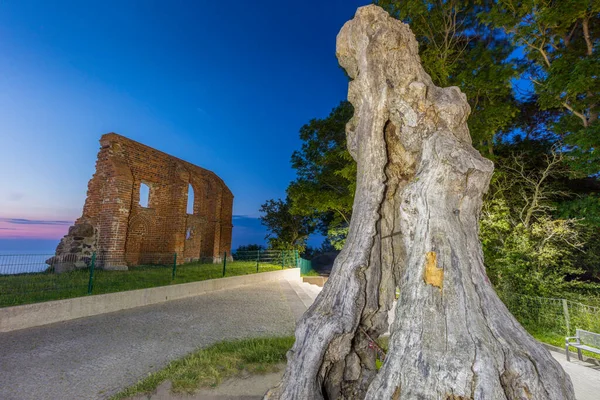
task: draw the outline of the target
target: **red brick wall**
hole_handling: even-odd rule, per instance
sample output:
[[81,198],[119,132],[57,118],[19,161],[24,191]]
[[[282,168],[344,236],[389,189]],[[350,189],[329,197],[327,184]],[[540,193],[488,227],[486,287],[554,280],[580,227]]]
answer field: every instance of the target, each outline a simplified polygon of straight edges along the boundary
[[[97,242],[94,249],[100,261],[110,259],[111,263],[131,266],[149,262],[149,255],[163,253],[170,258],[175,252],[179,262],[201,259],[219,259],[224,252],[231,253],[231,241],[233,195],[221,179],[209,171],[114,133],[102,135],[101,146],[96,164],[96,172],[90,181],[82,217],[75,223],[91,223],[97,231]],[[141,182],[150,187],[150,194],[147,208],[139,206]],[[187,214],[188,187],[191,183],[194,191],[194,214]],[[60,244],[56,256],[62,255]]]

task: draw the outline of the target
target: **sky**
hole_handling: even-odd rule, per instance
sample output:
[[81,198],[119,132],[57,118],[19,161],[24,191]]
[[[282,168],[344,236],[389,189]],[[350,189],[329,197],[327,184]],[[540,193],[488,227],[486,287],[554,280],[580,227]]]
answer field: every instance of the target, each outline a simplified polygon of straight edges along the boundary
[[[289,163],[292,152],[301,146],[297,131],[312,118],[324,118],[347,94],[347,80],[335,57],[335,38],[342,25],[354,15],[357,7],[370,1],[335,0],[294,2],[276,1],[113,1],[46,1],[8,0],[0,2],[0,185],[0,251],[28,247],[23,242],[52,251],[71,223],[81,215],[89,180],[94,172],[100,135],[115,132],[212,171],[223,179],[234,194],[233,245],[264,242],[265,231],[258,219],[260,205],[268,199],[284,197],[287,184],[296,177]],[[318,236],[310,244],[318,245]]]

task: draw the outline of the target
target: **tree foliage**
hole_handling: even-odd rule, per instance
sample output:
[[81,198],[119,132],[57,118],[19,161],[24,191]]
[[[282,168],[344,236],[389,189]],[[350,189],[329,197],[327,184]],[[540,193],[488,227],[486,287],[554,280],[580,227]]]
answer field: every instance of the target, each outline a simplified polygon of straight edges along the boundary
[[382,0],[375,2],[386,9],[392,15],[409,24],[419,43],[419,50],[424,69],[430,74],[435,84],[439,86],[458,86],[467,96],[472,111],[468,123],[474,144],[481,151],[487,150],[487,154],[492,154],[495,135],[509,127],[517,114],[518,110],[511,86],[511,80],[517,77],[522,68],[517,65],[504,62],[514,50],[513,45],[501,31],[485,23],[479,16],[489,11],[491,7],[488,2],[457,0],[440,1],[400,0]]
[[559,295],[569,297],[571,293],[584,292],[598,287],[585,282],[590,266],[580,263],[589,235],[584,216],[575,212],[558,214],[559,205],[575,195],[568,191],[569,168],[564,160],[564,154],[545,142],[524,141],[498,147],[496,169],[482,212],[480,236],[483,244],[485,264],[490,278],[498,290],[508,293],[521,293],[534,295],[555,296]]
[[249,244],[247,245],[241,245],[234,251],[237,253],[250,252],[254,252],[266,249],[263,245],[255,244]]
[[582,174],[597,174],[600,170],[600,156],[598,148],[600,144],[600,123],[598,122],[600,86],[598,79],[600,72],[600,2],[593,0],[497,0],[486,14],[481,17],[496,29],[501,29],[522,52],[521,63],[526,69],[523,78],[532,81],[539,110],[558,110],[562,111],[551,128],[568,146],[570,163]]
[[301,149],[292,154],[292,167],[296,170],[297,178],[289,185],[287,192],[292,204],[292,212],[304,216],[317,216],[321,223],[323,233],[327,235],[327,229],[347,226],[350,220],[356,180],[356,164],[348,152],[346,146],[345,125],[352,116],[353,108],[349,102],[343,100],[325,119],[314,119],[300,129],[300,138],[303,142]]
[[261,217],[261,223],[266,227],[269,232],[266,237],[269,243],[269,247],[273,249],[290,250],[297,250],[302,253],[306,246],[306,241],[310,234],[314,232],[315,226],[313,218],[292,213],[289,199],[283,200],[279,199],[277,200],[267,200],[261,207],[260,211],[263,215]]
[[[438,86],[456,85],[466,94],[472,110],[468,123],[475,147],[496,162],[496,170],[484,205],[480,234],[485,254],[485,262],[490,278],[499,290],[545,295],[586,293],[596,287],[589,282],[600,282],[600,184],[594,177],[600,169],[598,150],[600,135],[598,91],[600,31],[600,2],[581,0],[554,1],[550,0],[454,0],[440,1],[418,0],[378,0],[378,4],[409,25],[417,37],[423,66]],[[314,119],[300,129],[302,147],[292,155],[292,165],[298,176],[288,187],[286,204],[291,215],[303,218],[327,236],[328,244],[339,250],[343,246],[351,216],[356,178],[356,166],[346,148],[345,125],[354,112],[349,102],[341,102],[325,119]]]

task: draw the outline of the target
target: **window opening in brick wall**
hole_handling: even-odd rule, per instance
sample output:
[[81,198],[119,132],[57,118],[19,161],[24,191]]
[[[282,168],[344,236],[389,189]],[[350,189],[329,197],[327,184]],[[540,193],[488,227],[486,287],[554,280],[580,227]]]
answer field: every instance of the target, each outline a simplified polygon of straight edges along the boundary
[[192,234],[192,228],[187,228],[186,236],[186,240],[189,240],[191,238]]
[[188,187],[187,207],[187,214],[194,214],[194,192],[193,188],[191,184],[189,184]]
[[148,208],[149,204],[150,191],[150,187],[146,184],[141,182],[140,187],[140,197],[139,204],[141,207]]

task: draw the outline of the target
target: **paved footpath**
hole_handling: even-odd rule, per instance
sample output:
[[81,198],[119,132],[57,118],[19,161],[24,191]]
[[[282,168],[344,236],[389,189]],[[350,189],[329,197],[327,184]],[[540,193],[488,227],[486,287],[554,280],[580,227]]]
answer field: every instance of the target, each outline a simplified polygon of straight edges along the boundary
[[284,284],[274,281],[216,292],[186,299],[38,327],[0,334],[0,400],[35,400],[104,399],[135,383],[151,372],[163,368],[169,361],[179,358],[200,347],[204,347],[219,341],[250,337],[292,335],[294,327],[294,314],[288,302],[294,302]]
[[[57,400],[104,399],[137,382],[149,373],[162,368],[170,361],[179,358],[200,347],[205,347],[216,342],[241,338],[292,334],[295,323],[321,290],[313,285],[284,280],[258,284],[165,303],[12,332],[0,334],[0,400]],[[577,400],[600,400],[600,367],[578,361],[574,355],[568,363],[563,353],[551,352],[573,380]],[[250,396],[246,385],[241,396],[235,391],[226,396],[214,396],[210,399],[262,399],[261,395]],[[268,382],[264,388],[257,389],[261,393],[272,384]],[[162,398],[171,398],[166,392]]]
[[566,361],[566,354],[551,351],[552,356],[558,361],[570,377],[573,384],[577,400],[596,400],[600,399],[600,366],[595,365],[577,360],[577,356],[572,354],[570,362]]

